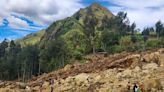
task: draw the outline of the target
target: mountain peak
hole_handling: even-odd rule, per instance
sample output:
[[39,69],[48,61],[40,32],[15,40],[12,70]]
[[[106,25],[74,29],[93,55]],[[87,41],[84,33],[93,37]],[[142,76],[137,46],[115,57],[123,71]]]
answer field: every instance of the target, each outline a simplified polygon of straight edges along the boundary
[[108,9],[99,4],[100,3],[95,2],[93,3],[88,7],[92,10],[103,10],[107,11]]
[[91,4],[90,7],[102,7],[99,3],[95,2]]
[[89,6],[85,8],[81,9],[73,15],[76,19],[81,21],[82,23],[82,21],[86,16],[90,16],[90,14],[93,14],[91,16],[95,16],[96,18],[101,19],[105,16],[112,17],[114,16],[111,11],[107,9],[107,8],[103,6],[98,3],[95,2],[93,3]]

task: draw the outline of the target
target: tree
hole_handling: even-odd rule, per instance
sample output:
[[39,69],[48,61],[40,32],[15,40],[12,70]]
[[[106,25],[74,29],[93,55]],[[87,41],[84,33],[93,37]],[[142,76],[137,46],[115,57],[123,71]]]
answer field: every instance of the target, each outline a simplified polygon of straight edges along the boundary
[[45,49],[41,50],[40,54],[39,67],[40,70],[38,70],[42,73],[43,72],[48,72],[58,68],[62,67],[69,62],[70,58],[71,56],[72,58],[72,53],[70,53],[69,49],[66,47],[68,47],[64,41],[62,41],[64,40],[60,38],[58,39],[57,39],[46,45],[47,47]]
[[111,25],[111,29],[115,29],[116,33],[120,34],[119,35],[119,36],[123,36],[127,35],[130,29],[129,24],[129,19],[127,17],[127,13],[121,12],[117,12],[119,13],[115,16],[117,17],[112,18],[109,20],[111,24],[109,25]]
[[159,39],[161,31],[163,30],[163,23],[162,25],[161,21],[158,21],[155,25],[156,31],[157,39]]
[[86,29],[85,34],[87,35],[90,47],[91,45],[92,47],[92,51],[95,55],[95,45],[94,41],[95,35],[96,27],[98,23],[98,19],[93,15],[95,14],[92,14],[92,10],[91,9],[87,9],[89,10],[87,11],[89,15],[90,16],[86,16],[85,20],[84,18],[85,28],[86,26],[85,31]]
[[136,34],[135,33],[136,29],[135,31],[136,25],[134,22],[130,27],[131,35],[131,41],[134,43],[138,42],[137,41]]
[[128,35],[131,30],[134,31],[135,29],[135,22],[131,27],[129,24],[129,19],[127,17],[127,13],[121,12],[119,12],[115,17],[111,18],[108,18],[106,15],[102,20],[102,27],[101,25],[102,29],[101,27],[102,31],[103,29],[101,38],[102,42],[101,40],[102,43],[101,43],[104,50],[107,50],[105,49],[112,47],[110,46],[118,45],[119,43],[120,38],[124,36]]
[[104,49],[105,52],[109,46],[110,48],[110,46],[119,44],[119,41],[120,37],[119,39],[120,36],[114,32],[107,31],[103,31],[102,34],[101,38]]
[[131,35],[135,35],[135,31],[136,25],[137,24],[133,23],[130,28],[131,34]]
[[8,43],[6,38],[3,42],[2,40],[2,43],[0,45],[0,58],[4,56],[6,51],[7,46],[8,48]]
[[150,28],[146,28],[142,31],[143,39],[144,37],[144,41],[145,43],[148,39],[150,32],[152,29]]
[[27,45],[26,47],[22,48],[22,50],[20,54],[19,55],[20,57],[19,58],[20,62],[19,60],[20,65],[19,63],[20,67],[19,65],[20,68],[19,73],[21,77],[22,80],[24,81],[31,78],[33,76],[31,75],[36,75],[38,73],[39,61],[39,52],[37,46],[33,45]]

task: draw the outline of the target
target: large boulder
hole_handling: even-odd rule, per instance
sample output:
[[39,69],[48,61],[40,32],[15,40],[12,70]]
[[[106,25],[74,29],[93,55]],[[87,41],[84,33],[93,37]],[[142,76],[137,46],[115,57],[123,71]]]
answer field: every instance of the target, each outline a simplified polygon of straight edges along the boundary
[[143,61],[147,63],[155,63],[159,65],[160,65],[160,61],[159,60],[160,56],[160,52],[152,52],[154,53],[145,54],[143,57]]
[[20,82],[16,82],[16,85],[21,89],[25,89],[27,85],[26,83]]
[[[162,90],[162,86],[159,79],[146,79],[142,82],[144,83],[144,88],[146,92],[154,92],[153,90]],[[158,91],[155,91],[156,92]]]
[[158,65],[155,63],[150,63],[143,65],[142,69],[147,70],[154,70],[158,68]]
[[137,73],[140,72],[141,72],[141,68],[138,66],[136,66],[133,71]]
[[140,61],[141,61],[140,58],[141,60],[141,56],[138,54],[134,54],[136,55],[131,55],[129,59],[130,61],[131,59],[132,63],[130,67],[131,68],[135,68],[137,66],[141,67],[141,65],[142,65]]
[[85,73],[82,73],[74,77],[77,84],[78,85],[82,85],[83,83],[87,83],[89,78],[89,75]]
[[122,77],[127,78],[133,77],[132,76],[132,70],[128,69],[127,68],[124,72],[123,70]]

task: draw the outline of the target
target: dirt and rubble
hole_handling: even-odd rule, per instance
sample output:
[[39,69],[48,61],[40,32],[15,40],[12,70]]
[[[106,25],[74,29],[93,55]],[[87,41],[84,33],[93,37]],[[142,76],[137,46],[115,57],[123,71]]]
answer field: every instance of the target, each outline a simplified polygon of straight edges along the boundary
[[41,82],[43,82],[43,88],[44,88],[43,92],[49,92],[50,88],[50,85],[48,81],[50,79],[54,79],[55,82],[54,87],[55,92],[127,92],[127,91],[126,87],[128,82],[130,82],[132,87],[133,83],[135,83],[139,84],[143,84],[145,92],[164,92],[164,48],[162,49],[158,49],[150,50],[142,52],[124,52],[116,54],[110,55],[105,54],[107,53],[98,53],[94,55],[89,55],[85,57],[86,63],[79,63],[77,62],[73,64],[69,64],[67,65],[63,68],[53,72],[36,77],[30,80],[26,83],[16,82],[0,82],[0,92],[38,92],[39,88]]

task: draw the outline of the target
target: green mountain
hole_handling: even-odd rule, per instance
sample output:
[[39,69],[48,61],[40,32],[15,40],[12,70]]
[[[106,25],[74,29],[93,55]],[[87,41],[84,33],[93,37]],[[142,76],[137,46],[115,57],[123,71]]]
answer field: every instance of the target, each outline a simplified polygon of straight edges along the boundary
[[20,44],[22,45],[20,46],[32,45],[37,44],[40,40],[43,35],[44,35],[45,31],[46,30],[41,30],[35,33],[32,33],[20,39],[17,39],[16,42]]
[[66,19],[60,20],[55,22],[46,29],[46,31],[41,41],[42,44],[46,44],[44,43],[55,39],[59,37],[63,37],[64,39],[68,39],[72,37],[68,36],[69,34],[77,32],[75,33],[78,33],[80,35],[84,35],[84,31],[86,27],[84,22],[88,16],[90,16],[97,19],[98,21],[98,22],[97,26],[101,26],[103,18],[107,16],[108,17],[110,18],[115,16],[106,8],[97,3],[93,3],[93,4],[83,9],[81,9],[73,15],[70,17],[64,18]]

